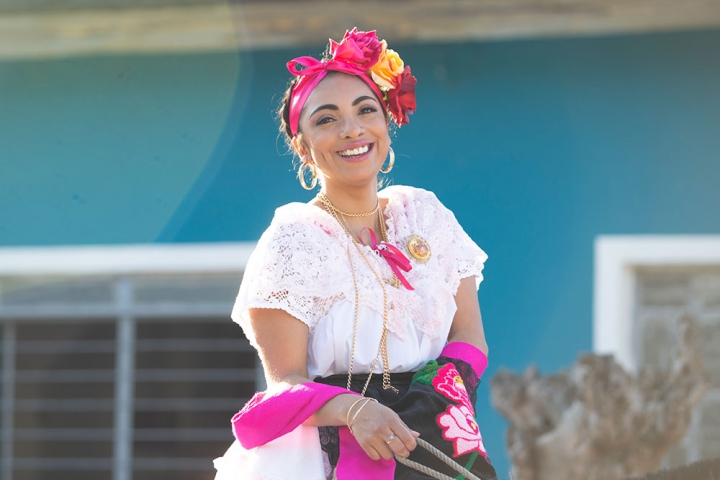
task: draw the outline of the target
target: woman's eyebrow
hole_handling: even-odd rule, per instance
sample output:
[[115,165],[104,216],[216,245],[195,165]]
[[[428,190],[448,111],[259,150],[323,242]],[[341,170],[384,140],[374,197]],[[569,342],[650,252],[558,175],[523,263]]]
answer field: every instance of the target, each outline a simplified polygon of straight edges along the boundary
[[[312,112],[310,116],[314,115],[319,111],[325,109],[337,111],[340,108],[336,105],[332,104],[325,104],[319,106]],[[371,100],[377,102],[377,100],[370,96],[364,95],[357,98],[353,101],[352,106],[355,106],[363,101],[367,100]]]
[[321,110],[325,109],[334,110],[339,110],[338,106],[337,106],[333,104],[324,104],[326,105],[321,105],[314,110],[311,114],[310,116],[314,115],[316,113]]
[[352,106],[355,106],[365,100],[372,100],[377,102],[378,101],[374,98],[370,96],[364,95],[366,96],[361,96],[356,99],[355,100],[352,104]]

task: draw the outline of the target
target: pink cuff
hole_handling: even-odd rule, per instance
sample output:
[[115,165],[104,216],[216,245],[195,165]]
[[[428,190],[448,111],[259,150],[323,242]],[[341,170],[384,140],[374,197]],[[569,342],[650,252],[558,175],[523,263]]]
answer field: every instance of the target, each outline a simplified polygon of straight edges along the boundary
[[442,356],[459,359],[469,363],[479,378],[481,378],[488,365],[488,361],[487,356],[483,352],[473,345],[465,342],[456,341],[447,344],[443,349],[440,356]]

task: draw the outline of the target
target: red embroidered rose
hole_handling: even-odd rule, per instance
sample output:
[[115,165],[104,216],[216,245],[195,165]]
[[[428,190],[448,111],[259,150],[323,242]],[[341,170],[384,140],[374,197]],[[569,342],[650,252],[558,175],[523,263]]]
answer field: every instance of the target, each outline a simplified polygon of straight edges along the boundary
[[369,68],[377,62],[382,50],[382,46],[376,35],[375,31],[366,32],[358,31],[356,27],[350,31],[346,31],[345,35],[340,43],[330,40],[330,53],[334,58],[344,60],[351,63]]
[[453,405],[449,405],[446,411],[437,416],[437,424],[442,428],[442,434],[444,439],[453,443],[454,452],[453,457],[458,457],[471,452],[476,451],[487,458],[487,455],[477,423],[471,411],[464,405],[459,406]]
[[432,384],[435,390],[443,395],[447,398],[467,407],[472,413],[474,410],[470,400],[469,395],[464,385],[462,378],[455,367],[452,363],[448,363],[438,370],[437,374],[432,380]]
[[395,122],[399,126],[409,123],[408,115],[412,114],[416,108],[415,88],[417,80],[411,73],[410,66],[405,66],[404,71],[397,78],[396,87],[387,91],[387,97],[388,107]]

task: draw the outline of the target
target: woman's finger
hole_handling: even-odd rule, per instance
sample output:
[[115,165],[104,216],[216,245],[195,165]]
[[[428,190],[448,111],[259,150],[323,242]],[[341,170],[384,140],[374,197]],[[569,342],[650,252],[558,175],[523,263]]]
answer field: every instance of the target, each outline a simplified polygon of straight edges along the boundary
[[365,452],[372,460],[376,461],[380,459],[381,455],[374,446],[370,445],[369,444],[366,448],[365,446],[362,447]]
[[[394,458],[395,453],[392,448],[390,444],[388,444],[387,439],[390,436],[388,435],[381,445],[375,444],[375,448],[381,455],[385,460],[389,460]],[[394,439],[393,442],[397,442],[397,439]]]
[[386,443],[393,453],[399,456],[404,457],[408,457],[410,452],[401,438],[393,433],[387,438]]
[[395,434],[396,438],[393,442],[393,444],[401,445],[403,449],[407,451],[407,454],[415,449],[417,445],[416,438],[413,434],[408,428],[403,426],[404,428],[395,429],[396,433]]

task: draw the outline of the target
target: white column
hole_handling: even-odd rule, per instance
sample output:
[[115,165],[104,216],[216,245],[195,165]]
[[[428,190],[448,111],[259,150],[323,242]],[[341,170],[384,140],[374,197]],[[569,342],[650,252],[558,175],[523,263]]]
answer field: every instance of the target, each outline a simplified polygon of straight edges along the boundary
[[132,285],[129,279],[123,278],[118,281],[116,289],[116,299],[121,313],[117,323],[115,381],[113,470],[113,480],[132,480],[133,442],[133,430],[134,372],[135,346],[136,330],[135,319],[131,316],[132,296]]

